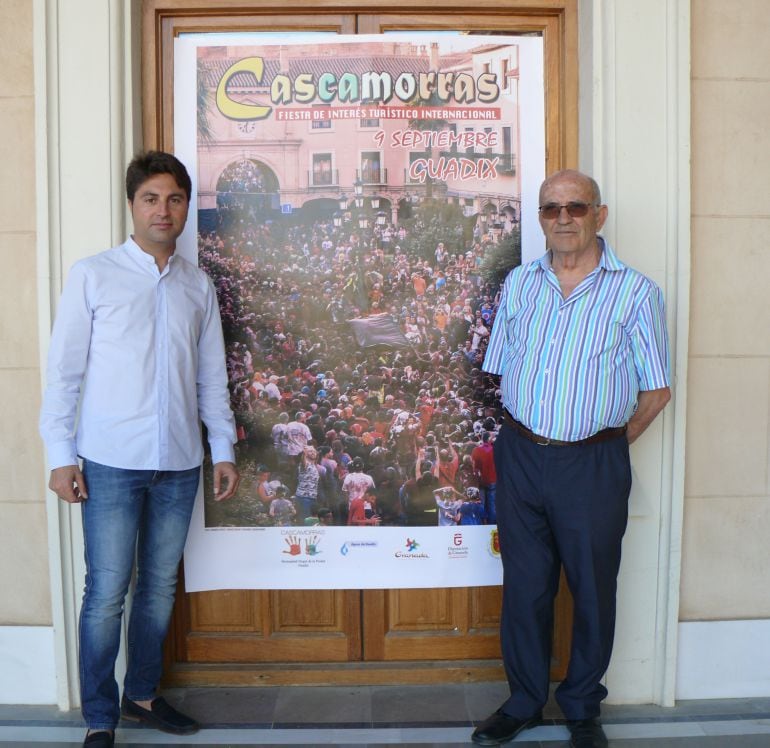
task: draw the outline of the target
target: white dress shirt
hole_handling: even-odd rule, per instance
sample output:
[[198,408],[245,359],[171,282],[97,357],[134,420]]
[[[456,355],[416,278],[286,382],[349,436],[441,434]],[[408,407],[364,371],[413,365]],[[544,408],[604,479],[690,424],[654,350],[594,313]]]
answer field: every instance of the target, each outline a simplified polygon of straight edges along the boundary
[[173,255],[161,273],[152,257],[129,238],[124,244],[78,262],[71,269],[59,306],[49,349],[46,389],[40,417],[40,431],[46,445],[51,469],[77,463],[77,455],[95,462],[123,469],[182,470],[201,465],[203,454],[200,421],[206,424],[213,462],[234,461],[235,426],[229,398],[221,324],[214,286],[205,273],[181,257]]

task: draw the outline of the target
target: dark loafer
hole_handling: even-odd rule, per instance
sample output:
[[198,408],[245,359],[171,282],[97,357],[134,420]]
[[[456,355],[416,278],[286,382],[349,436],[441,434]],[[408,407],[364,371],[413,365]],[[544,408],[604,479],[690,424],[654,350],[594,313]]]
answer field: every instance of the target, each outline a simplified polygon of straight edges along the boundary
[[155,698],[151,703],[151,709],[146,709],[123,696],[121,707],[122,715],[125,719],[143,722],[159,730],[169,733],[182,735],[195,733],[200,729],[196,721],[174,709],[161,697]]
[[496,746],[511,741],[522,731],[537,726],[542,720],[542,715],[538,714],[526,719],[515,718],[505,714],[501,710],[497,711],[478,725],[474,731],[471,738],[475,744],[483,746]]
[[608,740],[598,719],[596,717],[577,721],[569,721],[567,725],[571,735],[570,742],[570,748],[608,748]]
[[85,738],[83,744],[83,748],[113,748],[114,744],[114,731],[99,731],[88,733]]

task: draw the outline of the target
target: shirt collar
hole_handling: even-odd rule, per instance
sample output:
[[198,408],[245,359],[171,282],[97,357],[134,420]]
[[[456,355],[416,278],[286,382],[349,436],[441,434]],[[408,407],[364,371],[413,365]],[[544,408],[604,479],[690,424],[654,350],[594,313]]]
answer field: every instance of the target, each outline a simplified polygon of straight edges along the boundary
[[[609,272],[623,271],[626,267],[618,258],[605,238],[597,234],[597,239],[602,250],[599,260],[598,267]],[[533,262],[528,263],[524,270],[531,271],[529,272],[538,270],[547,271],[551,269],[551,253],[548,251]]]
[[148,265],[155,265],[155,259],[148,253],[141,249],[138,245],[130,235],[124,244],[125,249],[131,257],[143,264]]
[[621,271],[627,267],[620,261],[608,242],[602,237],[598,235],[598,239],[603,248],[599,263],[599,267],[605,270],[612,272]]
[[[129,236],[123,246],[131,257],[143,265],[155,268],[157,267],[154,257],[142,249],[135,241],[132,236]],[[175,261],[176,257],[175,253],[169,257],[169,265]]]

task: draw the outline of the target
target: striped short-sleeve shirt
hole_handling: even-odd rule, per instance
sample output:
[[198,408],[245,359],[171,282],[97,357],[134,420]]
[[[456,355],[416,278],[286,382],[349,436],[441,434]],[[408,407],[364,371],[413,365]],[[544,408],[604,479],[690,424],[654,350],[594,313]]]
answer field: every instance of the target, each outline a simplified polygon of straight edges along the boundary
[[598,266],[564,300],[557,278],[550,265],[550,254],[514,269],[506,278],[483,365],[485,371],[501,375],[503,404],[513,417],[534,432],[548,438],[569,441],[581,440],[603,429],[625,425],[635,410],[639,391],[669,387],[669,350],[662,293],[650,279],[620,262],[607,242],[599,238],[602,252]]

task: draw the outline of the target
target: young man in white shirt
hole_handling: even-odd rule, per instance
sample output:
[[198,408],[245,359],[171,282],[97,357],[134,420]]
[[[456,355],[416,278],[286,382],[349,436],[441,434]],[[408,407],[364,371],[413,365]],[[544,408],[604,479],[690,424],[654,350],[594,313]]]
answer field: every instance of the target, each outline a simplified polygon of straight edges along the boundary
[[[162,648],[173,606],[177,575],[197,488],[203,455],[200,421],[206,424],[214,469],[214,491],[217,501],[232,497],[239,482],[233,448],[236,438],[227,385],[224,347],[216,294],[208,276],[175,253],[176,241],[185,226],[191,195],[191,181],[185,168],[173,155],[153,151],[134,157],[126,172],[126,192],[135,230],[126,243],[76,263],[71,270],[60,301],[52,336],[40,425],[51,468],[50,488],[64,501],[82,505],[86,576],[79,635],[81,703],[88,731],[83,745],[89,748],[111,748],[120,714],[172,733],[185,734],[197,731],[197,722],[175,710],[156,693],[162,670]],[[137,581],[128,628],[128,658],[121,706],[114,674],[124,602],[136,557]]]

